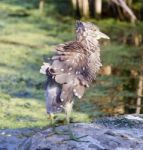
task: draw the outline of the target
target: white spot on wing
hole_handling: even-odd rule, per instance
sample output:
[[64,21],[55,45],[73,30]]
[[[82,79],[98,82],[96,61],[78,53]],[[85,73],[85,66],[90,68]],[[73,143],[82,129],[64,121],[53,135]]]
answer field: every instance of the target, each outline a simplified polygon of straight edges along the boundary
[[72,67],[70,67],[69,70],[70,72],[72,69]]
[[76,89],[73,89],[73,92],[76,92]]
[[61,108],[63,108],[63,105],[60,105]]
[[80,96],[77,92],[74,93],[76,97],[77,96],[80,100],[81,96],[81,94]]
[[63,102],[64,100],[62,97],[61,101]]
[[77,76],[79,74],[81,73],[78,71],[76,71]]
[[89,89],[89,85],[87,84],[86,85]]

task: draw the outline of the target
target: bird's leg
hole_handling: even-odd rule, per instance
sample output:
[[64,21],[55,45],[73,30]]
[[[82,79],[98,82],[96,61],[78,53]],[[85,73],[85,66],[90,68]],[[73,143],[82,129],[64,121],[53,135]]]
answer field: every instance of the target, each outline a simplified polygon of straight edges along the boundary
[[51,126],[53,130],[53,134],[51,135],[56,134],[62,135],[61,134],[63,133],[58,131],[57,132],[56,125],[54,119],[54,114],[52,113],[50,113],[49,116],[51,122]]
[[68,131],[60,132],[62,131],[57,131],[56,126],[54,119],[54,114],[52,113],[49,114],[49,118],[51,122],[50,124],[51,124],[52,129],[53,129],[51,134],[47,135],[50,136],[51,136],[55,134],[60,135],[69,135],[69,139],[63,141],[73,140],[79,142],[89,142],[87,141],[83,141],[79,139],[86,137],[87,135],[82,136],[80,137],[76,137],[73,133],[71,129],[70,122],[70,118],[72,109],[72,105],[74,104],[69,103],[71,104],[67,104],[65,108],[66,116],[66,120],[68,127]]
[[79,137],[75,136],[71,129],[70,123],[69,125],[68,123],[69,135],[69,139],[67,140],[71,140],[79,142],[88,142],[90,141],[80,140],[80,139],[88,136],[89,135],[84,135]]
[[51,113],[49,115],[51,127],[52,127],[52,133],[49,135],[47,136],[51,136],[55,134],[60,135],[68,135],[67,132],[62,132],[57,130],[56,127],[57,127],[55,122],[54,119],[54,115],[55,114]]
[[53,133],[51,135],[55,134],[56,133],[57,135],[56,126],[54,120],[54,114],[52,113],[49,114],[50,124],[53,130]]
[[52,128],[54,133],[52,133],[49,135],[47,136],[52,136],[55,132],[55,127],[54,118],[54,114],[52,113],[50,113],[48,119],[50,119],[50,124]]
[[86,137],[87,135],[82,136],[80,137],[76,137],[72,131],[71,128],[70,122],[70,118],[72,110],[73,102],[69,103],[68,102],[65,106],[66,119],[68,127],[69,137],[68,141],[69,140],[73,140],[79,142],[89,142],[87,141],[83,141],[79,139]]
[[49,116],[51,122],[51,126],[55,125],[54,124],[54,114],[52,113],[50,113]]

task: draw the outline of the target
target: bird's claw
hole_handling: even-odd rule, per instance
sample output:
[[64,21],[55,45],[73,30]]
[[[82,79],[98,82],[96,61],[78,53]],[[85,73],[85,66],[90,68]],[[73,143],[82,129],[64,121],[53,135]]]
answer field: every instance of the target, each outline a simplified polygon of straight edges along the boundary
[[63,132],[56,130],[56,126],[54,129],[53,127],[53,132],[58,135],[68,135],[68,132]]
[[78,142],[88,142],[90,141],[81,140],[79,139],[89,136],[87,135],[82,136],[78,137],[74,136],[76,135],[71,134],[69,139],[64,140],[64,141],[68,141],[72,140]]
[[56,134],[57,135],[69,135],[68,132],[62,132],[57,130],[56,127],[52,127],[52,129],[51,133],[50,133],[45,137],[49,137],[52,136]]

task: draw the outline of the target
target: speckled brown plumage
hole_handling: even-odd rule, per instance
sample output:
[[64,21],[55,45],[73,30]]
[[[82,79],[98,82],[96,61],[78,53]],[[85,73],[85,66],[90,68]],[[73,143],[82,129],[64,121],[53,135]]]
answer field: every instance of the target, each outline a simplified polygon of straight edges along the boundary
[[43,73],[47,75],[48,79],[46,91],[47,111],[48,113],[61,111],[66,105],[68,103],[73,101],[73,97],[75,96],[79,98],[82,98],[86,88],[89,87],[92,82],[92,81],[96,79],[96,76],[102,64],[101,65],[100,54],[100,49],[98,40],[101,38],[108,38],[106,39],[110,38],[98,30],[100,29],[91,23],[86,23],[78,21],[77,23],[76,32],[76,40],[61,44],[56,47],[56,54],[51,58],[49,63],[44,63],[44,64],[41,68],[41,73]]

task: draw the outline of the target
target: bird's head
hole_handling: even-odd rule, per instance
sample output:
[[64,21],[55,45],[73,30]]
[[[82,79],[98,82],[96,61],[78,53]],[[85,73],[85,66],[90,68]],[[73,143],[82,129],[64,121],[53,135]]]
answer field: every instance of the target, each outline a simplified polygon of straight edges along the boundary
[[76,24],[76,35],[78,40],[79,38],[79,41],[82,37],[86,37],[84,38],[88,37],[98,40],[102,38],[105,39],[110,39],[107,35],[101,32],[97,26],[92,23],[88,22],[84,23],[86,22],[77,21]]

